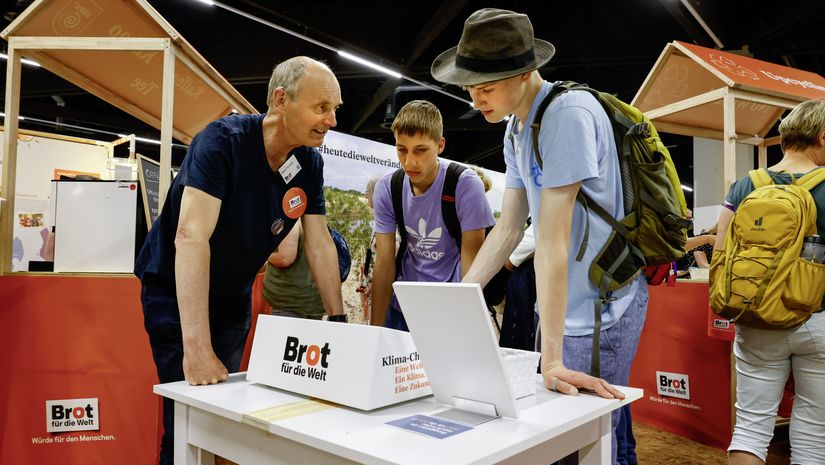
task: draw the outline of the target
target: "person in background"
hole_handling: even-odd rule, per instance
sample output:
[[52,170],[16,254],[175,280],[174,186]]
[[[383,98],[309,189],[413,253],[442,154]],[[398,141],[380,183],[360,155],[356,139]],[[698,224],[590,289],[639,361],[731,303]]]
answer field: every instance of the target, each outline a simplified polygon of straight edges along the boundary
[[[825,463],[825,314],[820,310],[801,325],[792,329],[760,329],[748,327],[738,322],[733,350],[736,368],[736,421],[730,446],[728,464],[733,465],[760,465],[765,463],[769,444],[773,436],[776,416],[786,382],[792,371],[795,384],[795,393],[789,430],[792,465],[812,465]],[[825,100],[811,100],[799,104],[779,124],[780,142],[783,158],[768,170],[775,184],[790,184],[793,180],[825,164]],[[725,200],[719,217],[716,249],[720,249],[736,210],[745,197],[755,189],[750,177],[746,176],[733,183]],[[825,237],[825,183],[821,183],[810,191],[816,205],[818,234]]]
[[[336,112],[342,103],[338,82],[329,67],[308,57],[294,57],[275,66],[269,84],[267,97],[268,111],[264,114],[227,116],[208,125],[192,141],[178,175],[174,178],[161,212],[146,239],[136,261],[135,273],[142,283],[141,298],[145,325],[161,384],[184,380],[196,386],[222,382],[239,368],[251,320],[251,288],[258,270],[301,217],[307,241],[313,245],[307,257],[331,319],[345,321],[335,248],[327,229],[323,188],[323,158],[315,147],[321,146],[328,130],[336,126]],[[164,432],[161,445],[160,464],[172,464],[174,401],[163,399]]]
[[462,172],[456,186],[455,205],[462,233],[461,249],[447,231],[441,212],[441,192],[447,172],[447,164],[438,158],[445,148],[441,113],[432,103],[420,99],[408,103],[401,109],[392,124],[398,158],[404,172],[401,203],[408,242],[401,261],[400,269],[396,269],[396,231],[398,227],[392,202],[391,183],[392,174],[385,175],[376,186],[375,194],[376,260],[373,282],[373,297],[370,317],[372,325],[384,325],[393,329],[407,330],[407,325],[397,303],[392,295],[392,284],[395,280],[437,282],[458,282],[470,266],[485,237],[485,229],[494,224],[492,212],[485,196],[482,183],[474,171],[468,168]]
[[[364,254],[364,260],[360,268],[359,285],[355,291],[361,294],[361,303],[364,319],[366,321],[370,321],[369,313],[370,309],[372,290],[372,283],[374,266],[376,238],[375,237],[375,226],[374,219],[371,223],[372,232],[369,245]],[[370,210],[374,210],[373,198],[376,184],[381,177],[373,177],[368,181],[365,194],[367,203]]]
[[[701,231],[699,236],[693,238],[689,238],[685,247],[688,255],[692,255],[694,264],[698,267],[703,268],[709,268],[712,255],[713,247],[716,241],[717,226],[715,225],[707,230]],[[691,239],[698,239],[692,242]]]
[[482,182],[484,191],[486,193],[490,191],[493,187],[493,183],[489,176],[486,174],[484,172],[480,167],[472,165],[468,166],[473,169],[476,173],[479,178]]
[[536,308],[536,294],[535,271],[533,263],[535,248],[533,229],[528,226],[521,241],[506,261],[504,266],[511,272],[507,283],[501,332],[499,346],[531,351],[536,349],[536,329],[539,320]]
[[[499,322],[498,314],[501,307],[504,302],[507,295],[508,284],[514,267],[508,267],[506,263],[493,278],[482,288],[483,296],[489,312],[498,331],[499,337],[501,337],[502,326]],[[493,180],[485,173],[483,169],[475,165],[466,165],[475,171],[483,185],[485,194],[489,192],[493,186]],[[485,230],[485,239],[487,234],[492,229],[492,225]]]
[[713,249],[716,241],[717,226],[715,225],[707,230],[701,231],[699,235],[689,237],[686,242],[684,248],[686,252],[684,256],[677,260],[677,268],[680,274],[686,273],[690,267],[709,268],[712,256]]
[[[312,275],[305,248],[305,238],[300,219],[267,260],[263,283],[262,296],[271,305],[271,315],[321,320],[327,312],[317,286]],[[330,229],[330,234],[336,246],[338,260],[340,281],[344,282],[348,275],[351,261],[348,246],[342,235],[336,231]]]
[[[535,263],[537,298],[540,317],[541,371],[547,389],[571,395],[587,388],[606,398],[624,398],[623,393],[610,384],[626,385],[647,311],[647,283],[643,275],[611,294],[611,300],[602,306],[600,329],[595,328],[594,303],[599,297],[598,289],[589,281],[589,268],[602,244],[606,242],[613,229],[590,210],[575,201],[580,190],[616,218],[624,217],[621,175],[611,122],[601,105],[589,92],[575,91],[565,92],[553,100],[544,114],[538,139],[544,169],[537,163],[533,147],[532,119],[539,104],[557,83],[545,82],[537,70],[550,61],[556,48],[548,42],[534,38],[532,24],[526,15],[506,10],[486,8],[475,12],[466,20],[459,44],[439,55],[432,64],[431,73],[437,81],[460,86],[468,91],[474,106],[488,122],[496,124],[509,119],[503,142],[506,171],[506,183],[501,217],[480,250],[464,281],[485,284],[501,267],[520,241],[527,218],[531,217],[536,239]],[[589,375],[594,337],[599,337],[600,378]],[[576,253],[583,240],[585,225],[589,225],[589,245],[580,261]],[[612,442],[612,464],[625,444],[619,444],[615,433]],[[621,409],[612,413],[613,432],[619,423]]]

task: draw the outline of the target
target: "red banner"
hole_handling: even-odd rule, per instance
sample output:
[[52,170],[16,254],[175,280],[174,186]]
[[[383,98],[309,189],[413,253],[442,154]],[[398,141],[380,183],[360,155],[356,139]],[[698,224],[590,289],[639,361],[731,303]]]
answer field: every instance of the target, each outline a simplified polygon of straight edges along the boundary
[[728,448],[731,436],[731,343],[707,336],[708,288],[707,283],[686,283],[677,281],[675,287],[651,286],[647,317],[632,370],[629,385],[645,389],[643,398],[631,404],[634,420],[719,448]]
[[158,428],[160,399],[151,392],[157,378],[146,333],[139,298],[140,286],[137,278],[103,277],[0,276],[0,327],[5,328],[5,353],[0,366],[5,379],[0,386],[0,464],[72,465],[107,464],[152,465],[157,463],[159,440]]

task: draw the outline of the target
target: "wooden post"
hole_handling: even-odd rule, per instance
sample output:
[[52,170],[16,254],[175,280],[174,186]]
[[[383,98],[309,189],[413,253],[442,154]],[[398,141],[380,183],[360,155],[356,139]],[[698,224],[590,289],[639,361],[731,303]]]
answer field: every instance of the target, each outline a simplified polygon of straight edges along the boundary
[[173,46],[170,39],[164,39],[164,48],[163,53],[164,60],[163,64],[161,116],[160,155],[159,199],[158,206],[159,212],[162,211],[163,206],[167,192],[171,183],[172,134],[173,128],[174,87],[175,57]]
[[722,96],[726,88],[721,88],[713,90],[675,102],[653,109],[645,111],[645,115],[651,120],[690,109],[702,105],[719,100]]
[[726,88],[723,93],[723,135],[724,133],[723,145],[724,169],[723,167],[724,190],[725,194],[729,191],[730,187],[736,180],[736,147],[737,139],[735,121],[735,96]]
[[7,56],[7,70],[5,96],[5,124],[3,148],[2,179],[2,186],[0,186],[0,198],[5,199],[0,208],[0,276],[10,273],[12,269],[12,259],[14,210],[16,190],[16,171],[20,89],[21,55],[16,51],[13,40],[8,43]]
[[765,144],[765,140],[758,145],[758,168],[767,168],[767,147]]

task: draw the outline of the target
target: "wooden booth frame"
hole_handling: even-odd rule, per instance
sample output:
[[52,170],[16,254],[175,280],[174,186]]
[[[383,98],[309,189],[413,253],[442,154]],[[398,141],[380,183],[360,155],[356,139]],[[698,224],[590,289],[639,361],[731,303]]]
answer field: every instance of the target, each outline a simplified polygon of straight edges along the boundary
[[[635,96],[632,103],[645,113],[660,132],[722,140],[724,163],[723,174],[725,192],[736,179],[735,152],[737,143],[755,146],[758,150],[758,166],[767,166],[767,147],[778,144],[779,137],[765,137],[783,113],[806,100],[825,97],[825,79],[815,74],[726,52],[674,41],[666,46]],[[719,118],[700,125],[679,122],[679,118],[689,117],[691,111],[721,102],[722,112],[716,112]],[[717,83],[692,88],[688,73],[704,74],[703,80]],[[763,115],[739,111],[738,104],[744,102],[764,106],[768,109],[759,107]],[[738,123],[738,119],[754,120],[757,129],[748,134]],[[651,96],[655,94],[690,95],[685,98],[659,98],[657,103]],[[678,67],[677,74],[684,74],[685,79],[673,78],[667,67]],[[679,92],[661,92],[656,86],[673,89],[677,86],[682,87]]]
[[[72,32],[74,37],[61,36],[61,24],[56,21],[73,3],[68,0],[37,0],[0,34],[8,41],[5,112],[4,155],[0,196],[5,199],[0,210],[0,276],[11,272],[13,217],[16,188],[17,146],[18,122],[20,106],[21,57],[37,60],[43,67],[160,130],[160,208],[163,203],[171,181],[171,160],[172,138],[188,143],[208,122],[231,113],[257,113],[256,109],[239,93],[144,0],[110,0],[98,11],[83,11],[88,23]],[[131,56],[133,66],[135,54],[154,53],[162,56],[160,113],[156,115],[156,99],[136,99],[134,95],[126,96],[122,91],[123,79],[130,79],[128,66],[107,68],[104,76],[94,77],[95,68],[82,69],[72,61],[78,51],[110,52],[107,58],[125,62]],[[181,115],[182,104],[175,113],[174,102],[176,93],[181,97],[193,81],[205,90],[201,105],[211,105],[206,113],[199,108],[192,114]],[[160,37],[131,37],[126,32],[114,37],[78,36],[87,31],[90,35],[111,34],[115,27],[125,30],[127,26],[136,31]],[[121,91],[111,86],[113,74],[120,79]],[[176,60],[181,73],[186,73],[186,79],[176,75]],[[111,21],[122,21],[126,26],[112,26]]]

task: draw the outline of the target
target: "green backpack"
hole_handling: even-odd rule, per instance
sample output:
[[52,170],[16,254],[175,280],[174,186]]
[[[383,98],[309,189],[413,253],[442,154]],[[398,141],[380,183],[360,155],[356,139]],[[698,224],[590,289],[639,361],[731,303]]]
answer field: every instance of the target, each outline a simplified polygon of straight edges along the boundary
[[[692,221],[686,217],[687,208],[678,175],[667,148],[663,145],[653,124],[636,108],[623,102],[614,96],[571,81],[566,81],[554,86],[538,107],[531,125],[535,158],[541,170],[543,165],[539,150],[539,133],[543,114],[556,97],[567,91],[586,91],[593,95],[602,106],[610,119],[618,153],[621,176],[625,217],[619,220],[615,218],[580,190],[576,200],[587,210],[592,210],[612,227],[613,231],[591,265],[588,278],[599,288],[599,298],[595,301],[594,313],[595,319],[594,334],[599,334],[601,327],[601,315],[603,306],[611,301],[610,292],[628,285],[644,268],[648,277],[657,275],[655,268],[669,267],[672,262],[685,254],[684,245],[687,239],[686,229],[692,226]],[[591,374],[599,376],[599,337],[594,337]],[[579,262],[583,257],[588,242],[589,221],[586,226],[583,240],[576,258]]]

